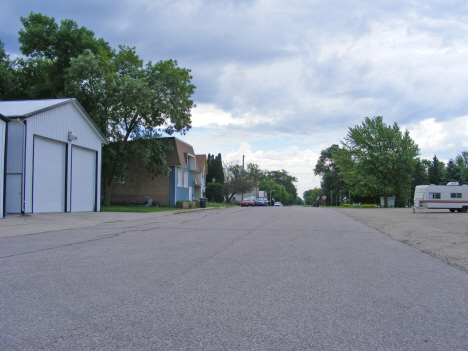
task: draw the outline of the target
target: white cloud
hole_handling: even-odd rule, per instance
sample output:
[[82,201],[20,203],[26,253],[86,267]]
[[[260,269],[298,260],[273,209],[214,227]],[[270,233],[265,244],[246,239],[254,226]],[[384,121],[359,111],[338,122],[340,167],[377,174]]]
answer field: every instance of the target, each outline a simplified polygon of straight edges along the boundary
[[437,155],[438,159],[446,162],[450,159],[455,159],[462,151],[466,151],[468,136],[468,116],[462,116],[446,121],[437,122],[435,118],[431,118],[423,120],[406,128],[410,131],[411,136],[419,146],[421,150],[421,158],[426,159],[432,159],[434,155]]

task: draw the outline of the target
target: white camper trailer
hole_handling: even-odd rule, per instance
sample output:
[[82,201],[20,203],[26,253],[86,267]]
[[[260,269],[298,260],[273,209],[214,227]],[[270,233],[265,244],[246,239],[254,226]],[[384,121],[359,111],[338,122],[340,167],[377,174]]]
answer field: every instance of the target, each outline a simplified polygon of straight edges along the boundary
[[460,212],[467,212],[468,208],[468,185],[462,185],[460,186],[458,182],[451,182],[446,185],[418,185],[415,189],[413,213],[417,209],[449,209],[451,213],[457,211]]

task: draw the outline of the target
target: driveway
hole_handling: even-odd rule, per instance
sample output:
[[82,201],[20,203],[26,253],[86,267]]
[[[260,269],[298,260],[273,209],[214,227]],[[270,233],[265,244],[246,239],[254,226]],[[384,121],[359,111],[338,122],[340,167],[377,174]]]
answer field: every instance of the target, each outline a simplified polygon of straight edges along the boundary
[[[459,350],[468,348],[468,292],[468,274],[342,214],[326,208],[271,207],[221,209],[181,213],[146,214],[129,219],[123,215],[98,221],[99,214],[91,214],[85,226],[39,230],[0,237],[0,349],[98,350],[300,350],[304,349],[343,350]],[[2,219],[2,231],[7,230]]]

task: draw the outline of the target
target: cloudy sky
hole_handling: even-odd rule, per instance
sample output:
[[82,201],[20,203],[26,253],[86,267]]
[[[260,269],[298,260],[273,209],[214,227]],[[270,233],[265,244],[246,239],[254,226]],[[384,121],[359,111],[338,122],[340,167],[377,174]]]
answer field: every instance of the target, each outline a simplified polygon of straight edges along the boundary
[[298,195],[320,184],[320,178],[313,176],[313,169],[321,150],[343,140],[349,128],[361,123],[365,117],[382,116],[388,125],[396,122],[409,133],[421,148],[421,157],[431,159],[435,155],[446,162],[468,148],[468,6],[466,1],[451,0],[437,1],[375,1],[367,0],[345,1],[283,0],[261,1],[239,0],[119,0],[56,0],[42,1],[0,1],[0,38],[10,56],[20,55],[17,32],[22,27],[19,17],[38,12],[56,19],[72,19],[106,40],[115,48],[120,44],[136,47],[136,51],[145,62],[172,59],[178,60],[180,66],[191,69],[196,90],[194,97],[197,106],[192,113],[193,128],[181,139],[193,145],[196,153],[221,153],[224,160],[241,162],[244,154],[246,163],[257,163],[261,168],[272,170],[284,169],[298,178]]

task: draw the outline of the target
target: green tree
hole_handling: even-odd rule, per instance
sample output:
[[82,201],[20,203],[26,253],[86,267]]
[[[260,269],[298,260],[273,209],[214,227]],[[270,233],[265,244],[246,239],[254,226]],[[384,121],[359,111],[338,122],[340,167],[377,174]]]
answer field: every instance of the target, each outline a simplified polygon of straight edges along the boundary
[[438,159],[435,154],[432,163],[429,164],[428,169],[428,173],[429,183],[432,184],[440,185],[444,184],[444,168],[445,166],[443,162],[438,160]]
[[227,163],[224,168],[224,173],[225,181],[224,185],[225,195],[225,199],[228,204],[231,201],[235,194],[246,193],[250,192],[254,188],[255,184],[248,172],[244,169],[242,165],[233,163]]
[[336,157],[337,164],[346,183],[353,189],[353,193],[362,196],[383,196],[385,200],[384,206],[387,206],[387,196],[395,195],[399,204],[406,202],[409,192],[411,177],[415,163],[415,158],[419,153],[419,148],[411,138],[408,131],[402,132],[396,122],[392,126],[384,124],[382,116],[371,118],[366,117],[362,124],[349,129],[348,133],[343,143],[343,148]]
[[457,163],[453,160],[449,160],[445,169],[444,173],[444,177],[443,179],[444,183],[453,182],[459,182],[461,185],[464,181],[464,178],[461,169]]
[[260,178],[261,180],[260,187],[265,191],[264,183],[268,180],[273,180],[277,185],[281,185],[285,188],[285,192],[291,196],[287,196],[281,195],[282,200],[278,200],[275,197],[275,200],[280,201],[285,205],[289,205],[293,204],[297,195],[297,189],[294,183],[297,182],[297,178],[288,174],[287,170],[279,170],[277,171],[268,171],[262,172],[265,174]]
[[457,164],[460,168],[464,181],[468,183],[468,151],[463,151],[461,154],[456,157],[456,162]]
[[224,184],[224,172],[222,158],[222,157],[220,153],[215,157],[214,155],[208,154],[207,161],[208,168],[207,179],[207,183],[213,182],[217,183]]
[[56,98],[64,96],[66,70],[70,67],[72,59],[78,57],[88,50],[99,56],[110,58],[113,54],[109,44],[102,39],[95,38],[93,32],[83,27],[79,27],[75,21],[68,19],[62,20],[58,26],[53,17],[48,17],[39,13],[31,13],[26,17],[19,17],[24,28],[20,30],[18,40],[21,44],[20,51],[28,58],[22,62],[20,70],[24,77],[30,77],[23,82],[24,98]]
[[414,198],[415,187],[418,185],[423,185],[428,184],[429,180],[427,172],[427,167],[424,163],[424,162],[419,159],[421,158],[416,158],[416,161],[412,176],[411,184],[410,201],[412,202]]
[[295,199],[293,204],[296,205],[300,205],[300,206],[304,205],[304,203],[303,199],[302,199],[298,196],[297,195],[296,199]]
[[21,96],[21,83],[19,75],[17,72],[18,62],[19,64],[19,59],[15,60],[10,60],[8,53],[7,55],[4,48],[4,44],[0,39],[0,100],[14,100]]
[[315,202],[316,202],[318,197],[320,201],[320,197],[322,193],[322,189],[316,187],[313,189],[311,189],[304,192],[304,196],[306,203],[306,205],[312,205],[314,201]]
[[248,171],[250,177],[254,182],[257,186],[258,185],[262,182],[261,181],[265,179],[265,175],[263,169],[262,171],[258,165],[253,163],[249,163],[247,166],[247,173]]
[[[145,67],[133,48],[121,46],[119,52],[108,60],[88,50],[82,55],[72,60],[67,76],[66,91],[73,96],[77,96],[92,118],[111,141],[103,150],[103,179],[104,203],[109,204],[111,189],[115,176],[122,177],[126,172],[126,166],[130,157],[137,157],[154,175],[168,173],[164,157],[165,143],[158,138],[158,131],[161,127],[169,135],[175,132],[185,134],[191,126],[190,111],[195,105],[191,99],[195,86],[191,84],[190,70],[178,67],[177,60],[160,61],[155,64],[149,62]],[[140,143],[133,143],[138,140],[147,140]],[[157,151],[159,156],[152,154]]]
[[291,205],[292,203],[291,195],[287,192],[286,187],[280,184],[276,184],[272,192],[272,198],[275,199],[275,202],[279,201],[280,202],[284,205]]
[[208,183],[206,186],[206,197],[207,197],[209,201],[213,201],[219,203],[223,202],[224,198],[224,188],[223,184],[217,183]]
[[320,176],[321,176],[321,186],[323,193],[328,195],[327,197],[326,204],[331,204],[331,198],[328,194],[332,193],[338,196],[341,202],[343,202],[343,197],[349,193],[340,170],[334,158],[338,155],[340,148],[337,144],[333,144],[332,146],[322,151],[314,169],[314,174]]

